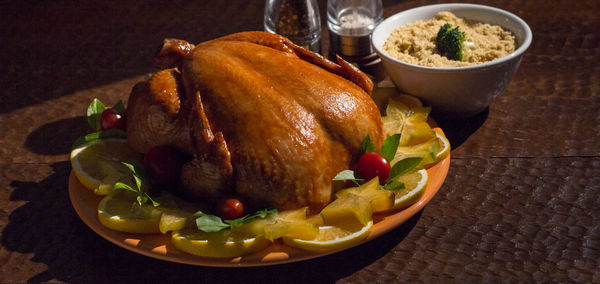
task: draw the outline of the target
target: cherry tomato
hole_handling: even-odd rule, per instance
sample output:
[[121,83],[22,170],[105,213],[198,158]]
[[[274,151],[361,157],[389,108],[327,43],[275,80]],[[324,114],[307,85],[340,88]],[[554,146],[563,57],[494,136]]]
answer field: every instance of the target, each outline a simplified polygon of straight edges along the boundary
[[243,217],[245,213],[245,209],[243,204],[238,198],[232,197],[226,197],[228,198],[223,198],[218,201],[216,209],[217,216],[218,216],[225,220],[231,220]]
[[103,131],[113,129],[119,129],[125,131],[126,129],[126,120],[124,116],[115,109],[105,109],[101,115],[100,122],[101,130]]
[[184,157],[178,150],[171,146],[167,145],[161,145],[152,148],[144,155],[144,167],[151,180],[158,185],[166,186],[176,184],[178,181],[181,173],[181,169],[185,161]]
[[387,179],[389,175],[391,168],[389,161],[384,157],[380,154],[375,152],[370,152],[362,155],[358,161],[357,170],[360,175],[367,180],[370,180],[378,176],[380,183],[384,183]]

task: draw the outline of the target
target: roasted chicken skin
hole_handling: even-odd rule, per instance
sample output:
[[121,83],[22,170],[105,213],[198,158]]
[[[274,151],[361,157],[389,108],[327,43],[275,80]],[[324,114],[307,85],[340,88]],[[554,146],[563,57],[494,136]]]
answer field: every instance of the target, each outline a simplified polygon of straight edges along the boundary
[[133,89],[128,102],[127,117],[127,133],[129,146],[143,153],[155,146],[168,144],[176,147],[194,157],[181,169],[181,186],[188,196],[205,200],[233,194],[241,197],[254,206],[275,207],[282,210],[309,206],[314,210],[320,209],[332,200],[332,178],[340,171],[348,168],[363,139],[368,135],[380,147],[384,137],[380,113],[370,96],[373,84],[366,75],[350,64],[338,58],[337,64],[295,45],[282,36],[263,32],[243,32],[201,43],[195,46],[184,41],[173,39],[165,40],[154,60],[163,69],[145,82],[138,83]]

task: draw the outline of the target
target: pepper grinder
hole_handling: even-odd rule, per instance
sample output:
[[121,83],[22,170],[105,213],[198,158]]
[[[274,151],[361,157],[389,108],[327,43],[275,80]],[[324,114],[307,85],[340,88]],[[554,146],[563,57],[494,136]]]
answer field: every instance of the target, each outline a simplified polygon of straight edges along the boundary
[[264,27],[265,31],[279,34],[286,37],[296,44],[314,52],[320,52],[321,26],[319,10],[316,0],[266,0],[264,16]]
[[[327,0],[327,22],[330,38],[330,57],[338,55],[350,62],[358,64],[361,69],[369,69],[370,66],[377,65],[380,61],[373,49],[371,43],[371,35],[376,26],[383,20],[382,0]],[[379,70],[372,70],[371,74],[375,73],[379,73]]]

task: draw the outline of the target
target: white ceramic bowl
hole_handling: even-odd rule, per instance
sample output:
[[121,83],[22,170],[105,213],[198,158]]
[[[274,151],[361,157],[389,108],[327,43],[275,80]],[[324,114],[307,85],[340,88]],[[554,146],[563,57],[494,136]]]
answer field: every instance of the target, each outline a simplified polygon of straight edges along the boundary
[[[523,54],[529,46],[532,40],[532,33],[528,25],[516,15],[500,9],[487,6],[471,4],[438,4],[411,9],[396,14],[384,20],[377,26],[372,35],[372,43],[375,50],[383,62],[384,68],[398,88],[407,93],[418,97],[432,106],[434,112],[453,117],[468,117],[483,111],[491,101],[502,93],[518,68]],[[393,30],[401,26],[423,20],[434,18],[437,13],[442,11],[449,11],[462,18],[498,25],[512,32],[516,39],[517,49],[512,53],[502,58],[481,64],[463,67],[427,67],[406,63],[393,58],[386,54],[383,50],[383,45]]]

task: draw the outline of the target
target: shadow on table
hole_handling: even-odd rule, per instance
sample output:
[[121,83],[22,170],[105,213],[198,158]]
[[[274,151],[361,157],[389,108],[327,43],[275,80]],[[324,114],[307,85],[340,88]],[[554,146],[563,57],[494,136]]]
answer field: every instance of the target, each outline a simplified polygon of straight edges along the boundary
[[452,149],[456,149],[461,145],[474,133],[484,124],[488,117],[489,113],[489,107],[480,113],[474,116],[466,118],[456,119],[452,119],[437,115],[432,112],[432,116],[436,122],[442,129],[450,142]]
[[30,152],[45,155],[53,155],[70,154],[72,143],[79,137],[91,132],[91,128],[89,127],[85,117],[79,116],[60,120],[45,124],[36,129],[28,135],[25,141],[25,145]]

